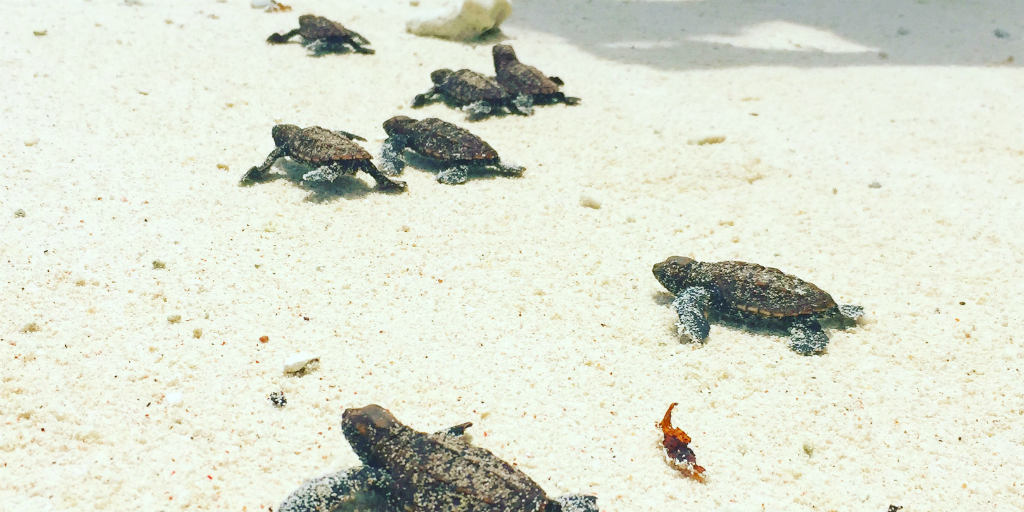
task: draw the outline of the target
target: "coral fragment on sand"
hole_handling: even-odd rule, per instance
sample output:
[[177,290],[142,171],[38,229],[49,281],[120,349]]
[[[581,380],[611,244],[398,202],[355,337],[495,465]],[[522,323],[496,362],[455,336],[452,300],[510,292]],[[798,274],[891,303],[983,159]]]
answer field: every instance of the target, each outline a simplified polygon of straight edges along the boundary
[[671,414],[677,403],[672,403],[667,410],[663,419],[656,425],[662,429],[664,435],[663,444],[665,456],[669,465],[677,469],[685,476],[704,483],[706,479],[703,475],[705,468],[696,464],[695,453],[688,446],[692,439],[681,429],[673,427],[671,423]]

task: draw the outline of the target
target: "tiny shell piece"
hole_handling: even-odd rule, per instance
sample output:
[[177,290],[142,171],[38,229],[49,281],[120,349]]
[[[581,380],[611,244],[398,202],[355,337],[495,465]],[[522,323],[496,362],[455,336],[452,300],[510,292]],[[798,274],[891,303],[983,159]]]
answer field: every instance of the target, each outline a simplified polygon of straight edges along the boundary
[[677,403],[671,403],[662,421],[656,424],[662,429],[664,436],[663,443],[665,456],[669,465],[677,469],[685,476],[704,483],[706,478],[702,475],[706,469],[696,464],[695,454],[688,446],[692,439],[681,429],[673,427],[671,423],[671,414]]
[[303,353],[294,354],[285,360],[283,369],[285,373],[289,373],[290,374],[299,372],[303,370],[310,370],[314,369],[309,363],[319,363],[319,356],[303,352]]

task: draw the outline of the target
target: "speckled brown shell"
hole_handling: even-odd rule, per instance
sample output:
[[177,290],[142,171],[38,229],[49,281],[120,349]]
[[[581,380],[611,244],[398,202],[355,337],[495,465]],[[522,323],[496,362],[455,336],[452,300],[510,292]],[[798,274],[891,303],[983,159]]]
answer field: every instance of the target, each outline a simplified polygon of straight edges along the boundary
[[300,16],[299,20],[300,26],[300,35],[309,40],[316,40],[332,38],[349,38],[352,33],[341,24],[330,20],[324,17],[308,14]]
[[464,129],[436,118],[428,118],[417,122],[410,126],[412,133],[409,141],[408,147],[424,156],[445,162],[462,161],[488,161],[498,159],[498,154],[490,145],[475,135]]
[[295,136],[286,142],[285,149],[292,158],[313,164],[325,164],[336,161],[370,160],[373,156],[357,144],[345,137],[324,128],[314,126],[303,129]]
[[552,94],[559,91],[559,85],[534,67],[515,61],[507,64],[497,71],[497,82],[506,88],[517,93],[532,95],[537,94]]
[[695,262],[690,272],[690,281],[709,284],[718,291],[719,297],[728,305],[738,310],[767,317],[781,318],[825,312],[837,305],[830,295],[813,284],[784,273],[778,269],[739,261],[725,261],[712,263]]
[[451,74],[440,87],[448,95],[458,102],[467,104],[482,100],[500,100],[508,97],[508,93],[501,87],[495,79],[468,69],[462,69]]
[[543,490],[528,476],[485,449],[472,446],[462,437],[417,432],[395,420],[380,441],[373,441],[373,437],[346,434],[355,452],[369,454],[370,460],[363,461],[389,474],[391,478],[385,494],[386,498],[400,510],[420,512],[536,512],[543,511],[548,501]]

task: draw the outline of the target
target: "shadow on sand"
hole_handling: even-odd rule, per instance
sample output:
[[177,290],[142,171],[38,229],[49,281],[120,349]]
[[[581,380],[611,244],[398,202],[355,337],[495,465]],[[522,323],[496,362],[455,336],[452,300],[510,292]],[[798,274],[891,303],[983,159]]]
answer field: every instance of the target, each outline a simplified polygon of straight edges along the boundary
[[507,25],[551,33],[584,50],[605,59],[669,70],[760,66],[827,67],[869,65],[972,66],[1019,65],[1024,57],[1024,9],[1019,0],[763,0],[649,1],[584,0],[519,0]]

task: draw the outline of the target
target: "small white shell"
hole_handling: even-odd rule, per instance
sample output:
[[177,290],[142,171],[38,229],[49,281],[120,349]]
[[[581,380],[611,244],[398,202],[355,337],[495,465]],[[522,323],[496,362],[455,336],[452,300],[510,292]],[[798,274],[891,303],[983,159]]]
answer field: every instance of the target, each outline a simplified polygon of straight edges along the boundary
[[458,0],[446,2],[444,6],[421,14],[407,22],[407,31],[416,35],[442,38],[456,40],[467,40],[475,38],[487,31],[499,27],[501,23],[511,15],[512,7],[508,0]]
[[[297,373],[305,369],[312,370],[319,364],[319,356],[303,352],[291,356],[286,359],[283,366],[283,372],[290,374]],[[311,365],[311,363],[316,363],[315,365]]]

